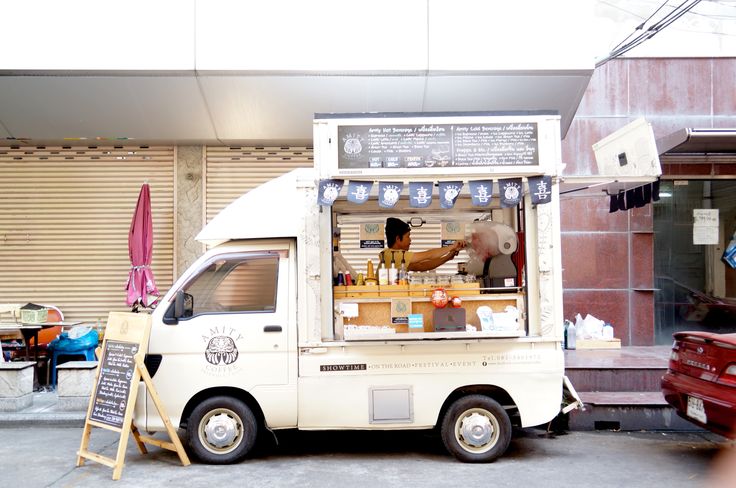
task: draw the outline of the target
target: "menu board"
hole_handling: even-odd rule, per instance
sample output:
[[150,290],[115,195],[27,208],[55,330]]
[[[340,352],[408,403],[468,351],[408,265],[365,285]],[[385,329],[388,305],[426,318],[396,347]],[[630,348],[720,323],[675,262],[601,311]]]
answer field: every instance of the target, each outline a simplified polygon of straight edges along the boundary
[[97,385],[95,390],[89,419],[114,427],[122,428],[130,394],[131,383],[134,376],[135,364],[134,356],[140,347],[137,343],[110,340],[105,342],[105,347],[102,357]]
[[539,164],[538,124],[534,122],[501,122],[497,123],[455,124],[411,124],[338,126],[338,168],[342,169],[475,167],[486,166],[531,166]]

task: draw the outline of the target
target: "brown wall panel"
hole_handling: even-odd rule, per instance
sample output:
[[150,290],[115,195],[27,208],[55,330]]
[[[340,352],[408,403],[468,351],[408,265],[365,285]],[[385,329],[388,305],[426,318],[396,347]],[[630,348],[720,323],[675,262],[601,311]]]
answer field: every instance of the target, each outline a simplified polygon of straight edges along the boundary
[[621,339],[622,345],[630,345],[628,314],[629,308],[628,291],[622,290],[617,291],[607,290],[603,291],[587,290],[565,290],[563,298],[564,302],[564,318],[574,321],[578,312],[584,318],[586,314],[590,314],[599,319],[611,324],[614,328],[614,337]]

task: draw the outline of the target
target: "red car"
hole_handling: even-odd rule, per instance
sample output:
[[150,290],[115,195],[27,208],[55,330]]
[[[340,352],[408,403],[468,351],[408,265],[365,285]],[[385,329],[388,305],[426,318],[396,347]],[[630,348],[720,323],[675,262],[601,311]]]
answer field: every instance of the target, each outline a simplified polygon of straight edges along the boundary
[[736,333],[720,334],[705,332],[676,332],[674,336],[674,342],[670,358],[668,372],[663,376],[661,384],[663,393],[667,402],[672,405],[680,416],[697,425],[731,439],[736,439]]

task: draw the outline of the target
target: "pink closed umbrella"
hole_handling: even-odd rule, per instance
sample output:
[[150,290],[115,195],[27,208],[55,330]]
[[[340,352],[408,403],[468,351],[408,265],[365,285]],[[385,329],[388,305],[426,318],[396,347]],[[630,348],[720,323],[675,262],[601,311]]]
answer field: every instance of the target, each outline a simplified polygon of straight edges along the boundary
[[131,268],[126,285],[127,293],[127,304],[131,306],[138,304],[148,307],[154,302],[159,295],[151,268],[153,240],[153,229],[150,198],[150,191],[148,183],[144,183],[141,188],[129,232],[128,243]]

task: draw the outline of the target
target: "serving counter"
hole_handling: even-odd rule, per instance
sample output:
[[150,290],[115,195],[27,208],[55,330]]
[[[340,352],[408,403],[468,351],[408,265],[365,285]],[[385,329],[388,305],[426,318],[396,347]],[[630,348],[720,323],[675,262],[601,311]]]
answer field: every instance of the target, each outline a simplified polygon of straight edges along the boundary
[[[453,331],[435,331],[433,320],[433,313],[435,309],[430,297],[431,289],[427,288],[428,293],[402,293],[394,289],[389,296],[376,296],[379,287],[374,291],[368,296],[347,296],[335,299],[335,327],[337,335],[347,340],[428,339],[467,337],[516,337],[525,335],[525,294],[518,289],[500,293],[480,293],[480,289],[471,290],[469,294],[464,294],[458,290],[447,289],[448,295],[461,298],[461,306],[465,311],[465,323],[470,326],[467,330]],[[490,330],[483,330],[477,311],[482,306],[489,307],[497,318],[507,313],[507,307],[513,307],[518,313],[519,320],[513,326],[497,324]],[[407,321],[397,321],[395,317],[397,302],[401,302],[404,315],[421,314],[422,328],[410,333]]]

